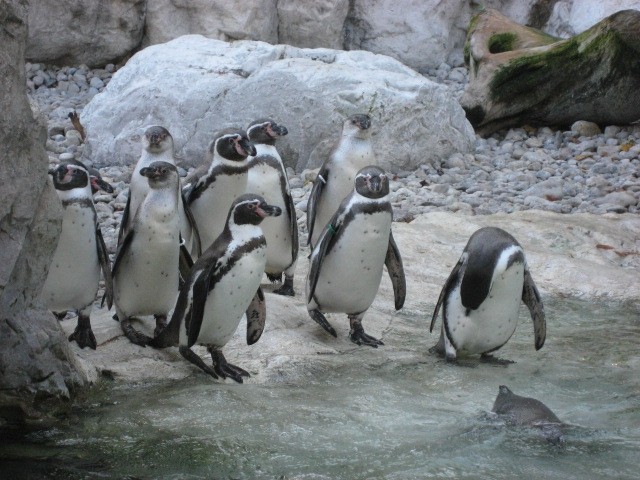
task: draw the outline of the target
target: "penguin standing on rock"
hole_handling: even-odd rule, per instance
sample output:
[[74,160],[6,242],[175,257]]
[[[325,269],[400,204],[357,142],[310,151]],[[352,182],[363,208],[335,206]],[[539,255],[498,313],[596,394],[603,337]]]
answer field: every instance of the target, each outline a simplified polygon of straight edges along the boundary
[[[189,275],[181,289],[172,318],[168,326],[149,343],[157,348],[179,345],[182,356],[215,378],[230,377],[239,383],[243,382],[242,378],[249,376],[248,372],[227,362],[221,350],[232,337],[242,317],[246,312],[247,324],[247,343],[250,345],[258,341],[264,328],[266,313],[264,296],[260,285],[266,262],[266,240],[259,225],[266,216],[277,216],[282,213],[279,207],[267,204],[260,195],[246,194],[236,199],[231,207],[222,233],[194,264]],[[202,359],[189,348],[196,344],[206,345],[212,358],[213,368],[205,364]]]
[[[49,172],[52,176],[55,189],[62,202],[63,212],[62,231],[40,297],[52,312],[65,312],[70,309],[76,309],[78,313],[78,321],[76,329],[69,337],[69,341],[76,341],[81,348],[89,347],[96,350],[97,343],[91,327],[90,318],[91,307],[98,289],[101,270],[105,280],[105,297],[110,307],[112,300],[112,281],[107,250],[97,221],[97,217],[92,197],[92,189],[89,171],[79,162],[61,164]],[[65,315],[59,313],[58,318]]]
[[256,121],[249,125],[247,132],[248,138],[256,147],[256,156],[249,158],[248,169],[247,193],[256,193],[262,196],[267,203],[278,206],[284,214],[277,218],[265,223],[262,227],[267,243],[267,261],[265,271],[270,281],[281,281],[283,271],[285,276],[284,284],[272,292],[277,294],[293,296],[295,293],[293,288],[294,274],[299,250],[297,220],[294,202],[290,192],[288,178],[281,158],[275,146],[276,139],[289,133],[285,127],[277,124],[268,118]]
[[[198,226],[203,251],[210,246],[223,231],[228,210],[235,199],[246,191],[248,157],[256,154],[256,148],[249,140],[245,131],[240,129],[227,129],[218,133],[209,146],[208,153],[210,164],[208,171],[196,181],[192,188],[188,188],[185,194],[188,205]],[[198,256],[196,252],[192,252],[194,257]]]
[[313,247],[317,242],[322,230],[338,208],[345,197],[351,193],[356,174],[364,167],[377,164],[371,141],[371,120],[368,114],[357,114],[349,117],[344,121],[341,136],[329,157],[322,166],[314,182],[308,203],[307,225],[308,229],[308,244]]
[[362,324],[362,318],[375,299],[383,273],[383,265],[387,266],[393,287],[396,311],[403,307],[406,293],[406,282],[401,257],[392,235],[392,209],[389,199],[389,181],[383,170],[375,166],[369,166],[359,171],[355,177],[355,189],[343,202],[323,230],[310,257],[311,263],[307,281],[307,308],[311,318],[323,327],[327,332],[336,337],[337,333],[322,314],[328,312],[346,312],[350,321],[350,338],[352,342],[376,347],[384,343],[365,333]]
[[125,230],[123,239],[118,249],[112,272],[114,287],[114,300],[117,316],[120,321],[122,330],[132,343],[144,346],[150,338],[134,329],[131,324],[131,318],[138,315],[154,315],[156,320],[156,333],[160,332],[165,325],[168,312],[174,307],[179,286],[180,221],[179,212],[180,186],[177,168],[171,162],[157,161],[139,170],[140,175],[148,181],[149,191],[138,208],[129,228]]
[[[130,223],[135,215],[137,210],[149,191],[149,182],[140,172],[142,168],[148,167],[154,162],[161,161],[175,165],[173,138],[167,129],[161,126],[152,126],[147,128],[142,138],[142,153],[132,174],[126,207],[123,212],[118,239],[118,246],[122,241],[125,233],[130,227]],[[201,251],[201,243],[197,225],[182,195],[179,199],[179,205],[180,222],[179,229],[187,251],[193,251],[197,256]]]
[[441,307],[443,320],[439,342],[431,350],[452,360],[461,355],[481,354],[485,357],[502,347],[514,333],[517,325],[519,308],[521,300],[528,307],[534,324],[535,346],[537,351],[544,345],[546,334],[546,324],[543,304],[526,262],[523,249],[514,237],[502,229],[494,227],[484,227],[475,232],[470,238],[461,256],[444,285],[438,299],[432,318],[430,329],[432,332]]

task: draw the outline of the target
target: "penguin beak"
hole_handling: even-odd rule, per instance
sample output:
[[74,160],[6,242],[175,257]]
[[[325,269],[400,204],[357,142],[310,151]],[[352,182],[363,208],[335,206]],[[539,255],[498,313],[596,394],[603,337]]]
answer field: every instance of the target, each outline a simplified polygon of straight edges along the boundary
[[109,193],[113,193],[114,189],[110,184],[99,177],[91,176],[91,183],[94,193],[99,190]]
[[369,116],[364,114],[363,115],[359,115],[356,120],[356,123],[358,127],[362,130],[366,130],[370,128],[371,124],[371,120]]
[[159,175],[159,170],[152,168],[148,167],[144,167],[139,171],[140,175],[144,176],[148,178],[157,178]]
[[249,141],[246,137],[241,137],[236,143],[236,149],[240,155],[247,156],[255,156],[257,152],[254,144]]
[[376,175],[369,178],[367,178],[367,183],[369,190],[376,193],[381,191],[382,187],[382,179],[381,177]]
[[254,211],[262,218],[269,216],[275,217],[281,215],[282,211],[279,207],[267,204],[266,202],[262,202]]
[[268,130],[269,135],[274,138],[284,136],[288,134],[288,131],[286,127],[279,125],[275,124],[271,124]]

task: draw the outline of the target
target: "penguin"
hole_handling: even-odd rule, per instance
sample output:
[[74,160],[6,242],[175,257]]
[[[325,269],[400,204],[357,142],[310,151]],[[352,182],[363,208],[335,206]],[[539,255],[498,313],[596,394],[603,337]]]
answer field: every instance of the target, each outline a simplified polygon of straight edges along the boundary
[[101,190],[108,193],[113,193],[114,189],[112,185],[105,181],[98,170],[92,167],[87,167],[83,162],[74,159],[67,162],[68,163],[73,164],[85,169],[89,173],[92,193],[94,195]]
[[[130,228],[130,224],[139,206],[149,191],[149,183],[139,171],[157,161],[163,161],[175,165],[173,138],[167,129],[161,126],[152,126],[147,128],[141,140],[142,146],[142,153],[132,174],[127,201],[122,218],[118,238],[118,246],[122,242],[125,232]],[[185,200],[182,195],[179,199],[180,225],[180,232],[187,251],[193,251],[197,256],[201,251],[201,244],[198,228]]]
[[56,191],[62,203],[63,213],[62,229],[40,297],[46,306],[61,318],[68,309],[78,310],[78,319],[76,328],[69,337],[69,341],[74,341],[82,348],[97,349],[97,343],[90,322],[90,311],[98,290],[101,270],[105,281],[105,297],[107,304],[111,305],[113,293],[109,258],[103,237],[98,222],[92,196],[92,186],[89,173],[82,163],[62,163],[50,171]]
[[350,340],[356,344],[377,347],[383,342],[365,333],[362,324],[362,318],[375,299],[383,273],[383,265],[386,265],[393,287],[396,311],[403,307],[406,294],[406,281],[401,257],[391,231],[392,219],[392,209],[389,199],[389,181],[384,171],[376,166],[369,166],[360,170],[355,176],[355,187],[351,194],[345,198],[338,209],[323,230],[311,254],[307,285],[307,310],[312,319],[321,325],[327,332],[337,338],[337,333],[322,314],[328,312],[345,312],[350,320]]
[[248,138],[256,147],[256,156],[249,157],[248,166],[247,193],[256,193],[262,196],[268,204],[279,206],[284,214],[277,218],[265,223],[262,227],[267,243],[267,260],[265,272],[271,282],[281,282],[283,271],[286,279],[281,287],[272,292],[276,294],[294,296],[294,274],[297,262],[299,245],[297,220],[295,206],[290,191],[288,179],[284,165],[275,145],[276,139],[289,133],[286,128],[269,119],[260,119],[251,123],[247,129]]
[[441,306],[443,320],[439,342],[431,350],[445,356],[450,361],[461,355],[481,354],[485,358],[503,346],[513,334],[517,326],[520,301],[524,302],[529,310],[534,324],[535,346],[537,351],[544,345],[546,334],[546,324],[543,304],[526,262],[523,248],[512,235],[497,227],[484,227],[475,232],[470,238],[460,258],[443,286],[432,316],[430,331],[433,331]]
[[178,171],[173,163],[162,161],[156,161],[139,170],[139,174],[148,181],[149,191],[138,207],[134,217],[125,231],[123,239],[118,249],[112,270],[114,299],[117,317],[120,321],[123,332],[131,342],[144,346],[151,338],[137,331],[131,326],[131,318],[140,315],[154,315],[156,320],[156,332],[160,332],[165,325],[168,312],[174,307],[178,292],[180,251],[180,185]]
[[371,140],[371,120],[368,114],[356,114],[349,117],[344,121],[341,136],[329,157],[322,166],[314,182],[308,203],[307,217],[308,237],[307,243],[312,247],[316,244],[322,230],[339,206],[344,198],[352,192],[355,177],[358,171],[367,166],[377,164]]
[[[251,345],[258,341],[263,332],[266,316],[265,298],[260,284],[266,263],[266,240],[259,225],[266,216],[277,216],[282,213],[279,207],[267,204],[261,196],[253,194],[244,194],[236,199],[232,204],[222,233],[194,264],[189,275],[181,289],[172,318],[167,327],[149,343],[156,349],[179,345],[179,350],[183,357],[213,377],[231,378],[240,384],[249,372],[226,361],[222,350],[234,333],[242,317],[246,312],[247,324],[247,343]],[[212,358],[212,367],[205,364],[203,360],[189,348],[196,344],[205,344]]]
[[[235,198],[245,193],[247,184],[247,175],[248,157],[256,154],[255,146],[250,142],[244,129],[224,129],[217,134],[209,146],[207,154],[210,166],[207,172],[194,183],[193,188],[189,188],[185,194],[187,203],[199,228],[201,242],[203,250],[209,247],[224,229],[226,216],[229,209]],[[200,256],[195,252],[191,253],[194,258]]]

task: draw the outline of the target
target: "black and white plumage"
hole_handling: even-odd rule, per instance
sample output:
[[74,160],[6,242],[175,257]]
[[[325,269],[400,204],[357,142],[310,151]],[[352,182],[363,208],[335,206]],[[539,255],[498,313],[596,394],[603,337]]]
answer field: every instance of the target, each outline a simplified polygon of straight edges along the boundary
[[484,227],[475,232],[470,238],[460,258],[443,286],[432,317],[430,332],[434,327],[441,307],[443,312],[443,320],[440,339],[434,350],[450,359],[455,359],[458,355],[488,354],[502,347],[514,333],[517,325],[520,302],[524,302],[530,311],[534,326],[536,351],[543,347],[546,335],[546,325],[543,304],[526,262],[523,249],[514,237],[502,229],[494,227]]
[[90,318],[91,308],[99,286],[100,272],[102,271],[105,281],[105,297],[110,307],[112,300],[112,280],[107,250],[98,223],[92,196],[92,186],[89,172],[83,164],[79,162],[61,164],[49,172],[52,176],[54,185],[63,207],[63,217],[61,234],[41,294],[42,301],[60,318],[68,309],[76,309],[78,313],[78,324],[68,341],[76,341],[81,348],[88,347],[96,349],[97,343],[91,327]]
[[403,307],[406,293],[406,282],[401,257],[392,235],[392,209],[389,199],[389,181],[383,170],[375,166],[369,166],[359,171],[355,177],[355,189],[342,203],[322,232],[310,256],[311,263],[307,281],[307,308],[311,317],[333,336],[338,336],[323,314],[329,312],[346,312],[350,321],[350,339],[355,343],[376,347],[384,343],[364,333],[361,323],[363,316],[375,299],[383,273],[383,266],[386,265],[393,286],[396,311]]
[[[123,212],[118,239],[118,246],[122,241],[125,233],[130,227],[130,223],[135,215],[137,210],[149,191],[149,184],[147,180],[140,172],[142,168],[148,167],[154,162],[166,162],[175,165],[173,138],[168,130],[161,126],[151,126],[145,130],[141,140],[142,146],[141,156],[132,173],[126,207]],[[180,220],[179,229],[187,250],[198,255],[201,251],[201,241],[197,225],[189,209],[186,201],[181,195],[179,199],[179,208]]]
[[[218,133],[208,148],[209,168],[205,174],[196,180],[192,187],[186,188],[185,197],[199,230],[203,250],[209,247],[224,229],[227,213],[234,200],[246,191],[248,157],[256,154],[255,146],[250,142],[245,131],[240,129],[227,129]],[[196,252],[192,252],[194,257],[198,256]]]
[[256,146],[256,155],[249,158],[248,167],[247,193],[256,193],[262,196],[268,204],[278,206],[283,212],[281,216],[263,224],[262,228],[267,242],[267,260],[265,271],[270,281],[280,281],[284,272],[285,278],[284,284],[272,293],[291,296],[295,294],[293,286],[299,248],[297,219],[294,202],[290,192],[289,182],[283,162],[275,146],[276,139],[289,133],[286,128],[269,119],[260,119],[251,123],[247,129],[248,138]]
[[180,241],[180,219],[179,215],[180,183],[176,166],[168,162],[158,161],[140,169],[139,174],[148,181],[149,190],[139,206],[134,217],[125,231],[117,252],[112,271],[114,286],[114,301],[117,315],[123,331],[129,340],[143,346],[151,339],[134,329],[131,323],[131,318],[137,316],[154,315],[156,320],[156,331],[160,331],[166,324],[167,315],[174,306],[178,292],[179,281]]
[[[149,344],[157,348],[179,345],[181,355],[215,378],[229,377],[242,384],[242,377],[249,375],[246,371],[227,362],[221,350],[231,338],[245,312],[247,320],[247,343],[250,345],[258,341],[263,332],[266,316],[265,300],[260,284],[266,262],[266,241],[260,225],[266,216],[277,216],[281,214],[280,208],[268,204],[259,195],[245,194],[235,200],[229,211],[223,232],[195,263],[180,292],[170,324]],[[189,349],[196,344],[206,345],[212,357],[213,368],[205,364],[202,359]]]
[[329,157],[322,166],[314,182],[308,203],[307,217],[308,237],[308,244],[314,247],[323,229],[340,205],[343,199],[352,192],[356,174],[364,167],[377,164],[371,140],[371,120],[368,114],[356,114],[347,118],[343,124],[341,136]]

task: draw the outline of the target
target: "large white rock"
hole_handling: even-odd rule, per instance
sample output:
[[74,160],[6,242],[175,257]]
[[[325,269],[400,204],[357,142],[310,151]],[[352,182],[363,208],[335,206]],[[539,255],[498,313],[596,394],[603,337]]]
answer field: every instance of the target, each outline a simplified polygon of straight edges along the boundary
[[26,59],[32,61],[70,65],[86,64],[90,66],[102,66],[128,54],[139,45],[143,36],[146,0],[121,0],[115,1],[89,0],[38,0],[29,2],[28,35]]
[[186,34],[200,34],[210,38],[222,40],[259,40],[277,44],[278,36],[278,15],[276,7],[277,0],[232,1],[190,0],[153,0],[147,2],[145,36],[143,42],[144,46],[163,43]]
[[349,10],[349,0],[316,0],[302,4],[302,0],[278,0],[277,10],[279,22],[278,35],[278,42],[284,44],[307,48],[325,48],[342,49],[344,42],[344,26]]
[[83,111],[81,119],[88,133],[86,154],[96,165],[133,164],[140,154],[139,138],[147,125],[156,124],[164,125],[173,135],[177,153],[186,165],[199,164],[215,131],[230,126],[244,126],[258,117],[270,116],[287,127],[290,133],[278,142],[286,164],[299,170],[319,165],[326,156],[340,131],[343,120],[350,114],[370,111],[372,118],[372,136],[381,166],[392,171],[413,169],[424,163],[443,160],[455,152],[469,152],[474,147],[475,135],[460,106],[445,87],[432,82],[392,58],[361,51],[346,52],[323,49],[305,49],[247,41],[229,43],[194,35],[182,37],[165,44],[149,47],[137,54],[115,74],[103,93],[96,95]]
[[555,36],[566,38],[573,36],[586,30],[605,18],[620,10],[631,9],[640,10],[640,0],[609,0],[605,1],[599,0],[568,0],[558,2],[554,5],[552,14],[544,30],[548,33]]

